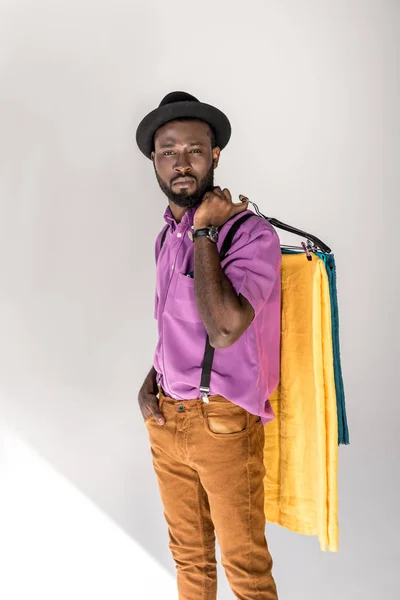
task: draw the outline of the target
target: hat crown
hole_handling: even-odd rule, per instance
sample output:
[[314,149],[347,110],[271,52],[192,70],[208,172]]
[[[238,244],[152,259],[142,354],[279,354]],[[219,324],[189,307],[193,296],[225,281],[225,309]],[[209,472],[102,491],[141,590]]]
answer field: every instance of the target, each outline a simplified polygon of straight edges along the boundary
[[194,102],[200,102],[197,98],[190,94],[186,92],[180,91],[175,91],[168,94],[164,97],[159,105],[159,107],[177,102],[187,101]]
[[200,101],[195,96],[183,91],[174,91],[167,94],[161,101],[158,107],[145,116],[139,124],[136,131],[136,140],[139,148],[147,158],[151,159],[154,148],[154,136],[156,131],[166,123],[178,119],[197,119],[205,122],[210,126],[214,133],[217,146],[222,150],[228,144],[231,134],[231,126],[227,117],[222,111],[215,107]]

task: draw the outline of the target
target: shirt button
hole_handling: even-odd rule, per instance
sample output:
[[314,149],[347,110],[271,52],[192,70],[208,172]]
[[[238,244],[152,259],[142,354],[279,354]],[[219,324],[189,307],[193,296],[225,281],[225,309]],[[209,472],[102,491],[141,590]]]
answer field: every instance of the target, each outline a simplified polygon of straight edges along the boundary
[[182,237],[182,233],[178,232],[177,235],[178,238],[181,238]]
[[177,407],[177,409],[179,412],[183,412],[185,409],[185,407],[181,404],[180,403]]

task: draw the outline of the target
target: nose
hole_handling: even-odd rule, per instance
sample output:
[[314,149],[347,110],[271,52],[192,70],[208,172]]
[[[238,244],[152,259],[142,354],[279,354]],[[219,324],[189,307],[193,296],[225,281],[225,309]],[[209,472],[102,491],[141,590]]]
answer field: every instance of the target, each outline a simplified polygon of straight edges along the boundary
[[176,161],[175,166],[175,170],[183,176],[184,176],[191,170],[191,166],[190,162],[186,153],[182,152],[183,153],[177,153]]
[[176,166],[175,169],[176,173],[180,176],[185,177],[185,176],[190,174],[191,168],[190,166]]
[[173,183],[174,182],[178,179],[186,177],[192,177],[191,172],[190,174],[191,168],[192,167],[176,167],[175,170],[175,175],[172,179]]

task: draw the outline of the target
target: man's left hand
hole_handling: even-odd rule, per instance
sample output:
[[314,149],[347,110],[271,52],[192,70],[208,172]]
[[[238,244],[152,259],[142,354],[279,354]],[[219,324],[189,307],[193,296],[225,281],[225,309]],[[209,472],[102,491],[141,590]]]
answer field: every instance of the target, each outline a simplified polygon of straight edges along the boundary
[[212,225],[216,227],[222,226],[228,219],[237,214],[244,211],[248,208],[248,201],[243,195],[239,195],[241,202],[238,204],[234,204],[229,190],[226,188],[222,189],[218,186],[211,191],[207,192],[204,196],[201,204],[195,212],[194,223],[194,230]]

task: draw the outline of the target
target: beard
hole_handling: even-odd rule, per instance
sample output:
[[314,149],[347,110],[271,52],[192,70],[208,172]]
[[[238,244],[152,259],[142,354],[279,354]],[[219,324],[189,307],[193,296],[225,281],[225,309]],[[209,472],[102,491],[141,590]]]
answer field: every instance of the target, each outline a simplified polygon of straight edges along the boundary
[[157,180],[161,189],[170,201],[174,203],[177,206],[183,208],[189,208],[196,207],[200,205],[206,192],[214,190],[214,167],[212,161],[210,168],[205,177],[199,181],[191,174],[187,176],[194,178],[195,188],[194,192],[189,192],[188,188],[180,188],[179,192],[174,192],[172,186],[175,180],[182,177],[181,175],[177,174],[171,184],[171,185],[166,184],[157,173],[155,166],[153,161],[153,165]]

